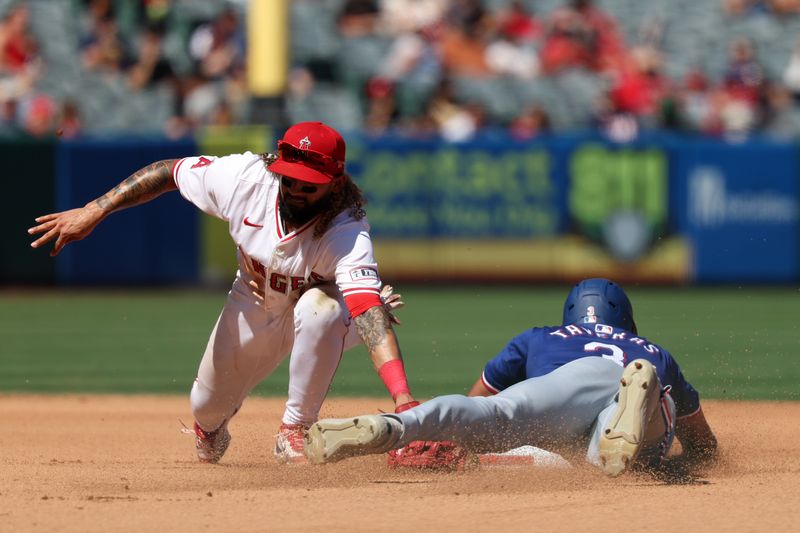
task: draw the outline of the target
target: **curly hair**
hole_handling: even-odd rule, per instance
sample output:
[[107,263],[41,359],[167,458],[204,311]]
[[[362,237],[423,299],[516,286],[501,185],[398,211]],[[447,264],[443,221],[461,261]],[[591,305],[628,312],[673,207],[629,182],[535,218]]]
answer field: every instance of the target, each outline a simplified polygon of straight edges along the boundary
[[[320,216],[315,226],[313,235],[317,240],[328,230],[333,219],[339,214],[344,211],[349,210],[350,216],[357,220],[362,219],[366,214],[364,207],[367,201],[359,187],[353,181],[349,174],[342,175],[343,184],[338,190],[331,192],[326,209]],[[266,152],[261,154],[261,158],[267,168],[279,157],[275,154]]]

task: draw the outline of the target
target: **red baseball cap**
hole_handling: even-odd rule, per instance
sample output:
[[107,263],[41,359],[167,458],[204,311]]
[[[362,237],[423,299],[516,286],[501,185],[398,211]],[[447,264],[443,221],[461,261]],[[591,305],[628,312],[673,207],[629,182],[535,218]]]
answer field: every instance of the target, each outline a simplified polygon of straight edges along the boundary
[[344,167],[346,146],[342,137],[337,131],[321,122],[302,122],[291,126],[285,133],[282,139],[278,141],[278,159],[268,166],[269,171],[302,181],[319,184],[326,184],[344,175]]

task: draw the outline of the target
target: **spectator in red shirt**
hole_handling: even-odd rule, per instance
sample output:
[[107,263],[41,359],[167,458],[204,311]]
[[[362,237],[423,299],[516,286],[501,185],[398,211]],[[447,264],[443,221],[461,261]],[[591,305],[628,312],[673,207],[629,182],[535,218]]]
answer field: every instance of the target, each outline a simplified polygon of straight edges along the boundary
[[599,70],[604,70],[615,67],[619,62],[624,60],[625,50],[624,40],[618,28],[616,20],[609,14],[595,6],[593,0],[571,0],[572,7],[581,17],[585,25],[589,28],[593,35],[595,59],[595,67]]
[[540,62],[542,71],[546,74],[553,74],[563,69],[574,68],[594,68],[593,43],[593,35],[590,29],[575,11],[564,7],[555,11],[551,14],[546,37],[540,52]]
[[10,9],[3,19],[0,28],[0,70],[16,73],[21,73],[32,60],[39,56],[39,45],[35,38],[30,34],[29,25],[29,11],[26,4],[20,3]]
[[617,81],[611,92],[611,98],[615,107],[619,112],[630,113],[638,117],[654,117],[658,114],[660,105],[669,88],[668,80],[662,73],[662,59],[660,54],[654,49],[647,47],[637,47],[631,50],[626,67],[621,70]]
[[564,68],[581,67],[599,71],[604,71],[615,68],[624,58],[624,41],[617,27],[616,21],[612,17],[593,5],[592,0],[571,0],[570,5],[555,10],[550,17],[548,34],[541,52],[542,67],[545,72],[553,73]]
[[543,34],[543,25],[533,14],[528,12],[523,4],[520,0],[516,0],[511,3],[508,9],[500,14],[498,18],[499,33],[516,42],[523,43],[531,43],[539,40]]

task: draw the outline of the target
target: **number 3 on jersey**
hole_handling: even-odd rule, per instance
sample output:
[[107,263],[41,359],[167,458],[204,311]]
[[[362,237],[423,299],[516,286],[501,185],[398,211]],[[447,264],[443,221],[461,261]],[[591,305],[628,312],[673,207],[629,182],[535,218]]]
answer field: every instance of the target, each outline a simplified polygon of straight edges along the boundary
[[602,357],[610,360],[623,367],[625,366],[625,362],[626,356],[623,350],[619,347],[615,345],[599,342],[589,342],[584,347],[584,351],[589,352],[600,352],[607,349],[610,353],[602,353]]

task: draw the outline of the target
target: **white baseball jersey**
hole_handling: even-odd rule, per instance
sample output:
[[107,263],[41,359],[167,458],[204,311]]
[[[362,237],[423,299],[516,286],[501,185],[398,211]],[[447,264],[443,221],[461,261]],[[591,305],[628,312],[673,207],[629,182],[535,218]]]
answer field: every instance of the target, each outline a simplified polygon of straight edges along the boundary
[[182,196],[207,213],[228,222],[230,234],[238,248],[239,271],[235,283],[246,283],[262,275],[265,282],[265,306],[269,314],[280,315],[293,306],[304,289],[314,284],[335,281],[353,317],[380,303],[381,285],[366,219],[356,220],[346,212],[340,213],[332,222],[326,233],[316,240],[313,235],[316,218],[288,234],[284,233],[278,209],[279,179],[268,170],[260,155],[247,152],[223,157],[197,156],[178,160],[173,169],[173,176]]

